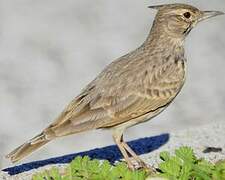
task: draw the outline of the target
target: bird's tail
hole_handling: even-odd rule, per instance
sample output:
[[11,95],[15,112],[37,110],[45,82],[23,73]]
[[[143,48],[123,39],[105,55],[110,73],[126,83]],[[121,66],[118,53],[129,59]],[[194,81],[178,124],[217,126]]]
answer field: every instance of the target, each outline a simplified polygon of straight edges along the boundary
[[36,136],[22,145],[17,148],[7,155],[6,158],[8,158],[14,163],[18,161],[27,156],[36,150],[50,141],[49,139],[46,139],[46,136],[44,132]]

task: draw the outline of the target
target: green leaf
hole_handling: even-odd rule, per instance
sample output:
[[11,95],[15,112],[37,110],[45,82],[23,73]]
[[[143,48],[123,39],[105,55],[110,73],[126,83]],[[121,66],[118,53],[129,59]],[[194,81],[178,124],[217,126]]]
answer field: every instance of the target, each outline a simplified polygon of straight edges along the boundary
[[129,171],[129,169],[128,169],[126,164],[122,162],[119,163],[118,162],[114,168],[113,167],[111,172],[113,176],[114,177],[119,179],[123,179],[126,175],[127,171]]
[[192,148],[184,146],[185,147],[180,147],[179,149],[175,150],[175,155],[184,161],[188,161],[192,162],[196,161],[196,156],[195,156]]
[[222,180],[225,179],[225,159],[224,161],[220,161],[216,163],[215,168],[214,172],[213,170],[213,176],[212,174],[213,179],[217,180],[217,179],[221,180],[220,179]]
[[160,159],[164,161],[168,161],[170,158],[170,153],[166,151],[164,151],[160,153]]
[[101,173],[103,179],[109,179],[110,173],[112,172],[110,172],[112,168],[112,167],[108,161],[103,161],[101,165],[101,169],[100,173]]
[[187,163],[183,164],[183,165],[181,169],[180,176],[180,180],[185,180],[190,179],[191,175],[192,168],[192,164],[190,163]]
[[162,172],[165,172],[163,173],[168,174],[168,177],[172,177],[176,178],[174,177],[179,177],[180,171],[180,166],[176,163],[173,161],[169,160],[169,161],[164,162],[159,165],[160,168]]
[[59,170],[58,169],[54,167],[55,168],[52,168],[49,174],[50,174],[50,178],[51,177],[55,180],[61,180],[61,175],[60,177]]
[[210,172],[205,171],[204,167],[203,167],[199,165],[194,165],[193,168],[193,176],[199,179],[206,180],[211,180]]

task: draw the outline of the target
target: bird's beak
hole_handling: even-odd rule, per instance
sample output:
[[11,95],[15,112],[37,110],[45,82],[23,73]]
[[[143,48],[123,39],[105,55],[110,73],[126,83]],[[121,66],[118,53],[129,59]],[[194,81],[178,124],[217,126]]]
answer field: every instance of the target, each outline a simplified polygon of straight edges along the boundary
[[220,11],[203,11],[202,14],[198,20],[198,22],[202,21],[206,19],[207,19],[220,15],[224,15],[225,13]]

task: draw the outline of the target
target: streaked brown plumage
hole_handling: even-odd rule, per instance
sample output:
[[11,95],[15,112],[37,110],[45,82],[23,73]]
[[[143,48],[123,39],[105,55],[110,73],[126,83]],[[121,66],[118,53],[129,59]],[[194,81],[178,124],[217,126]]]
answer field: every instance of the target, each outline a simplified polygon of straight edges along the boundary
[[140,165],[145,166],[144,162],[135,154],[123,140],[123,133],[125,129],[136,124],[147,121],[161,112],[168,106],[181,90],[185,80],[185,74],[186,60],[184,54],[184,40],[194,26],[199,22],[207,18],[219,15],[224,13],[216,11],[201,11],[192,6],[183,4],[171,4],[167,5],[153,6],[150,7],[158,10],[153,26],[149,35],[145,42],[137,49],[131,52],[108,65],[81,93],[72,101],[55,121],[40,134],[19,147],[6,156],[14,163],[50,141],[56,138],[89,130],[103,128],[109,128],[113,130],[113,137],[130,168],[134,170],[134,166],[130,160],[129,155],[133,157]]

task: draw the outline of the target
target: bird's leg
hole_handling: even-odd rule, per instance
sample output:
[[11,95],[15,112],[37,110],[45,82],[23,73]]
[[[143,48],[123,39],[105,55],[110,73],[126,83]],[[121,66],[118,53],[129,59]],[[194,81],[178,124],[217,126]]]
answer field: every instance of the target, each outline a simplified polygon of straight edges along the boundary
[[135,170],[135,166],[131,161],[127,152],[123,145],[122,140],[122,135],[120,134],[115,133],[113,136],[113,138],[118,147],[122,154],[124,158],[127,163],[129,169],[134,170]]
[[125,149],[138,163],[141,167],[147,167],[146,163],[131,149],[125,141],[124,142],[122,137],[122,144]]
[[127,143],[122,140],[122,142],[123,146],[126,150],[137,162],[141,168],[149,169],[151,172],[156,172],[155,168],[151,166],[150,165],[145,163],[135,152],[131,149]]
[[145,168],[151,171],[151,172],[155,172],[154,168],[148,165],[133,151],[123,139],[123,131],[115,131],[113,135],[113,138],[118,147],[122,154],[124,158],[128,165],[129,169],[133,170],[137,169],[137,168],[136,164],[132,163],[132,162],[129,156],[130,155],[138,164],[139,165],[138,168]]

